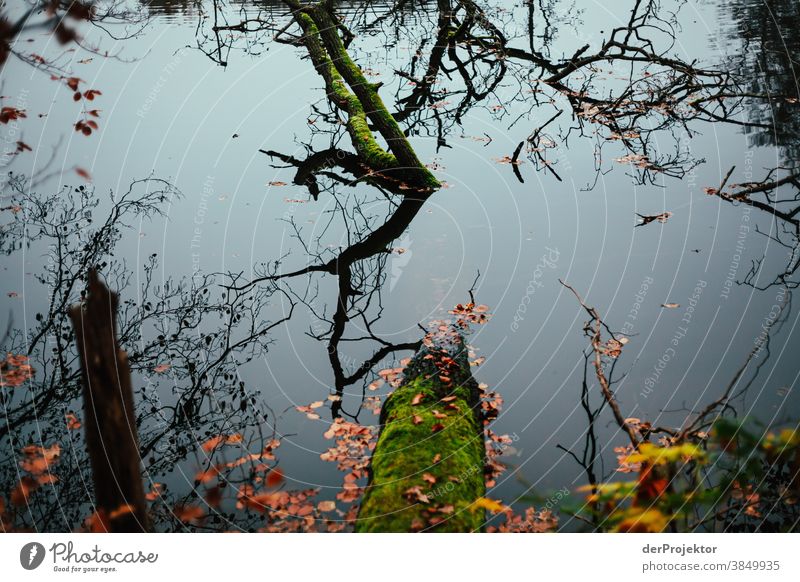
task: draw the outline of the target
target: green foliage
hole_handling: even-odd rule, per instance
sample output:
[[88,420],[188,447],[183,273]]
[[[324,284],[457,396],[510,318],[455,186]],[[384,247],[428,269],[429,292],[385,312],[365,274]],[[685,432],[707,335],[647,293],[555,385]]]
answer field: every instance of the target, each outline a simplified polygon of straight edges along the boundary
[[637,480],[618,480],[581,487],[587,492],[586,503],[574,511],[598,530],[628,532],[694,531],[797,531],[799,517],[798,498],[800,494],[800,432],[797,428],[774,431],[759,430],[758,424],[723,419],[717,421],[709,434],[700,433],[679,443],[665,438],[660,444],[644,443],[620,457],[619,473],[638,472]]

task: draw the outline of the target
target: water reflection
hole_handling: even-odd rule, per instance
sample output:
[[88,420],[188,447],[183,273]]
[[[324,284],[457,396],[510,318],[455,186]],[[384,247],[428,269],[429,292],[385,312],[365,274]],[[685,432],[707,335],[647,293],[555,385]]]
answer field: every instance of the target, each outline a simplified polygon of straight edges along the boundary
[[720,5],[720,11],[724,20],[723,29],[727,44],[735,53],[730,59],[732,69],[743,73],[748,78],[748,89],[752,94],[769,96],[767,103],[762,99],[753,99],[748,109],[747,120],[751,124],[744,129],[756,146],[779,146],[785,165],[795,168],[800,166],[800,117],[798,113],[798,104],[800,65],[800,39],[795,32],[800,24],[800,3],[792,0],[727,0]]
[[[212,12],[218,2],[205,0],[139,0],[141,6],[145,7],[152,15],[161,17],[168,21],[186,21],[194,19],[204,11]],[[230,0],[226,3],[239,12],[254,14],[258,13],[267,18],[273,18],[287,15],[287,8],[283,0]],[[393,7],[394,3],[387,0],[370,0],[362,2],[357,0],[345,0],[337,3],[337,11],[342,14],[352,15],[384,12]],[[398,13],[409,15],[429,4],[428,0],[416,0],[400,3]]]
[[[439,150],[447,152],[476,118],[513,141],[494,176],[487,180],[476,167],[462,169],[462,182],[479,184],[481,202],[493,207],[502,177],[538,176],[513,193],[524,203],[541,190],[549,191],[564,180],[596,182],[620,164],[641,185],[689,175],[699,162],[677,134],[698,135],[698,123],[738,124],[740,109],[725,110],[724,93],[739,90],[730,71],[760,69],[764,76],[745,75],[749,93],[781,94],[769,110],[751,95],[736,94],[748,107],[751,122],[745,126],[757,145],[779,145],[790,163],[798,160],[796,85],[797,39],[784,39],[770,22],[768,8],[789,22],[798,22],[797,3],[729,2],[733,20],[730,41],[743,38],[747,46],[732,69],[676,61],[637,35],[649,32],[648,19],[659,15],[632,13],[621,28],[601,33],[602,44],[570,40],[569,50],[553,49],[558,24],[577,18],[571,4],[560,14],[552,1],[529,2],[511,9],[500,5],[484,8],[470,1],[439,0],[435,2],[341,2],[336,7],[362,36],[352,46],[365,75],[373,65],[390,78],[385,85],[374,84],[404,132],[410,136],[434,136]],[[301,358],[325,365],[324,390],[332,389],[331,416],[359,421],[369,385],[378,372],[421,344],[411,309],[390,315],[407,330],[402,342],[382,332],[386,316],[387,259],[403,251],[396,242],[411,228],[419,228],[423,211],[442,199],[454,208],[465,203],[446,194],[411,187],[398,172],[369,165],[353,136],[354,110],[336,102],[335,92],[326,87],[330,100],[313,101],[313,123],[298,125],[305,154],[291,153],[268,141],[261,151],[275,165],[291,170],[294,202],[327,209],[331,222],[308,237],[290,212],[284,223],[292,254],[281,257],[269,244],[258,250],[256,276],[222,273],[208,279],[176,280],[157,290],[157,301],[130,303],[124,330],[134,364],[146,379],[139,415],[147,470],[159,478],[177,469],[196,447],[197,435],[241,434],[249,451],[263,451],[274,414],[258,393],[264,374],[246,365],[264,356],[273,340],[301,311],[314,320],[307,334],[315,344]],[[797,182],[772,168],[763,182],[747,184],[733,174],[716,192],[731,208],[747,204],[781,223],[780,242],[797,256]],[[615,440],[617,427],[606,429],[607,401],[597,400],[587,356],[580,400],[588,418],[587,443],[578,463],[592,483],[609,477],[601,451]],[[13,349],[36,354],[45,378],[37,390],[62,406],[39,420],[51,425],[46,438],[58,438],[63,409],[75,408],[76,368],[68,357],[53,370],[41,345],[24,345],[22,333],[14,335]],[[275,30],[288,30],[292,19],[285,2],[232,2],[225,44],[231,47],[251,30],[238,13],[259,14],[252,26],[264,28],[264,43],[272,43]],[[29,440],[37,403],[17,393],[4,403],[13,416],[14,446]],[[200,13],[197,2],[160,0],[143,4],[168,20],[195,20]],[[424,247],[425,285],[401,302],[423,304],[444,264]],[[518,398],[524,384],[550,362],[525,352],[526,368],[502,389]],[[76,503],[62,523],[74,523],[86,498],[77,478],[63,480],[61,500]],[[58,320],[58,306],[46,309],[45,325],[66,334],[55,338],[59,357],[69,353],[71,337]],[[543,350],[580,328],[565,315],[549,330]],[[105,270],[119,290],[133,277],[127,265],[114,263]],[[571,359],[581,353],[558,346],[559,367],[547,371],[567,379]],[[285,360],[273,365],[291,371],[291,388],[309,382],[306,370]],[[311,67],[295,30],[281,39],[299,47],[290,67]],[[72,267],[74,285],[54,296],[63,304],[74,301],[82,273]],[[734,414],[753,378],[734,402],[725,391],[718,404],[725,414]],[[782,287],[796,281],[797,260],[772,282]],[[61,527],[48,512],[31,518],[50,530]],[[570,167],[568,153],[589,143],[588,155]],[[508,232],[509,217],[492,214],[490,228]],[[629,217],[606,216],[607,224],[622,233]],[[284,300],[287,312],[271,318],[261,311]],[[503,362],[499,379],[518,364],[513,351]],[[777,193],[789,195],[790,209],[776,212]],[[359,120],[361,132],[377,133],[375,120]],[[660,417],[658,406],[649,402],[641,417]],[[549,473],[550,468],[532,462],[526,469],[533,474]],[[185,482],[175,498],[189,498],[195,491]],[[658,432],[638,422],[637,429],[645,439]],[[565,232],[573,224],[562,217],[552,230]],[[583,427],[571,425],[567,439],[581,438]],[[701,99],[702,109],[681,107],[693,98]],[[14,463],[5,467],[5,480],[13,480]],[[528,220],[545,210],[530,204]],[[216,48],[207,52],[221,63],[223,50]],[[152,328],[137,329],[142,320],[153,321]],[[206,31],[220,32],[220,26],[205,23]],[[204,300],[203,295],[221,295],[223,300]],[[608,383],[616,383],[613,360]],[[571,396],[564,412],[565,419],[574,403]],[[155,265],[145,270],[149,285]],[[669,19],[656,23],[672,31]],[[77,461],[68,477],[80,474]],[[249,474],[229,478],[245,483]],[[354,40],[343,30],[344,45]],[[652,232],[656,222],[638,231]],[[511,260],[492,256],[494,264]],[[245,40],[244,49],[259,54]],[[557,477],[567,483],[568,470]]]

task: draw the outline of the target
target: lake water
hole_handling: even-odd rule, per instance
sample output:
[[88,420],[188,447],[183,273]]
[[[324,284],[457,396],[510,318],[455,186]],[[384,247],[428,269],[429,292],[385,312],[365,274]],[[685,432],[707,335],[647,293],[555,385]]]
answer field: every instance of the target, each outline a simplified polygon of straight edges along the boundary
[[[513,435],[513,447],[504,458],[511,467],[488,496],[524,506],[522,496],[576,488],[586,482],[585,473],[563,449],[582,450],[586,423],[580,399],[587,341],[581,330],[587,314],[559,279],[570,284],[614,328],[632,335],[617,364],[617,395],[624,414],[660,425],[674,425],[721,394],[756,344],[782,293],[778,286],[760,290],[741,284],[754,260],[767,253],[759,280],[764,285],[785,265],[786,251],[755,231],[777,228],[766,214],[704,194],[703,187],[717,187],[730,167],[736,165],[734,180],[759,179],[764,169],[798,162],[790,128],[798,119],[778,105],[776,131],[755,134],[729,124],[696,124],[697,136],[682,142],[702,163],[681,179],[658,176],[654,184],[636,184],[627,165],[606,161],[607,173],[595,174],[594,139],[575,136],[550,152],[561,181],[527,161],[519,167],[523,184],[504,160],[553,110],[513,101],[519,88],[510,79],[448,132],[443,148],[434,136],[412,135],[417,154],[448,185],[425,202],[384,259],[383,282],[369,309],[373,333],[392,344],[420,339],[419,326],[468,300],[473,281],[476,301],[489,306],[493,317],[469,339],[484,363],[473,370],[476,378],[502,394],[506,403],[492,430]],[[246,53],[235,47],[218,65],[196,47],[198,15],[191,3],[158,1],[141,7],[154,17],[136,38],[117,42],[95,29],[88,38],[117,57],[71,65],[88,87],[99,89],[100,130],[88,138],[70,130],[78,111],[67,88],[16,62],[4,69],[4,95],[25,94],[28,111],[48,114],[28,121],[23,138],[37,150],[15,161],[15,171],[34,173],[60,139],[52,177],[36,187],[40,191],[75,181],[74,164],[90,172],[97,194],[125,190],[131,180],[151,175],[169,180],[184,195],[168,204],[167,219],[136,224],[117,251],[136,271],[150,253],[159,254],[158,278],[228,271],[254,276],[254,267],[281,259],[281,271],[300,269],[314,262],[309,252],[328,256],[356,241],[369,228],[352,226],[369,219],[374,228],[391,213],[393,202],[368,184],[344,185],[313,200],[304,186],[292,183],[296,172],[258,150],[271,150],[302,158],[308,154],[305,144],[327,148],[329,125],[311,106],[325,109],[323,83],[300,48],[273,42],[266,33]],[[268,353],[240,369],[241,380],[277,415],[266,420],[284,437],[279,458],[290,487],[317,486],[329,497],[341,484],[341,474],[318,457],[331,443],[323,438],[330,415],[313,422],[292,408],[326,398],[335,385],[325,343],[309,336],[324,329],[319,316],[336,310],[336,278],[318,272],[286,283],[310,305],[298,305],[290,321],[272,331]],[[758,0],[681,3],[675,51],[685,59],[752,68],[753,83],[769,83],[788,69],[774,63],[800,54],[794,34],[777,47],[770,26],[794,28],[784,19],[798,15],[788,2],[770,2],[781,21],[753,27]],[[798,316],[792,310],[770,339],[770,353],[747,392],[736,404],[738,414],[773,424],[798,416]],[[356,37],[351,51],[391,106],[398,77],[392,71],[405,66],[434,15],[432,6],[406,11],[403,34],[375,33]],[[569,55],[585,43],[594,46],[627,16],[603,3],[581,0],[558,8],[547,39],[551,56]],[[41,251],[4,258],[3,307],[23,327],[46,299],[29,274],[42,267]],[[626,444],[606,410],[599,425],[606,474],[615,467],[614,447]],[[380,346],[375,341],[343,342],[339,354],[346,370],[353,371]],[[344,390],[343,410],[355,414],[370,376]],[[164,477],[174,491],[191,488],[191,468]],[[672,211],[669,221],[636,227],[637,214],[652,215]],[[352,319],[345,335],[355,338],[368,334],[362,319]],[[264,2],[261,13],[280,20],[285,12],[278,2]],[[273,320],[287,313],[288,303],[276,299],[269,309]],[[346,5],[341,11],[357,31],[361,13]],[[525,14],[522,3],[508,3],[509,20]],[[625,154],[612,144],[603,149],[607,161]],[[656,149],[675,147],[666,133],[655,142]],[[378,417],[362,409],[358,420],[373,424]],[[746,371],[742,384],[755,375],[755,361]],[[391,357],[373,370],[396,366]],[[367,395],[386,395],[385,386]]]

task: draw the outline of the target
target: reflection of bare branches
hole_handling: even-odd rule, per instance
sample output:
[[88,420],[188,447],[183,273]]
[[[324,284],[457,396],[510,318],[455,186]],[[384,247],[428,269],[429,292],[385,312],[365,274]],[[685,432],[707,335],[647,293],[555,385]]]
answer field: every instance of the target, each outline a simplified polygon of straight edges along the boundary
[[[683,439],[700,431],[705,431],[727,410],[731,407],[731,401],[744,394],[757,378],[761,368],[767,361],[769,357],[769,343],[773,330],[779,328],[788,317],[791,307],[791,291],[786,287],[782,294],[783,298],[774,317],[767,321],[762,330],[760,337],[742,364],[733,376],[726,388],[720,396],[697,413],[696,417],[685,425],[679,434],[677,439]],[[765,355],[761,360],[750,380],[740,387],[739,382],[754,359],[758,358],[763,351]]]
[[[120,346],[127,351],[136,390],[136,418],[144,467],[151,479],[174,473],[196,446],[198,435],[240,433],[244,442],[260,449],[270,437],[263,429],[267,416],[273,416],[239,377],[239,368],[268,351],[271,330],[291,319],[296,301],[289,295],[282,295],[288,311],[276,319],[270,319],[266,310],[273,295],[284,291],[268,285],[244,292],[228,289],[219,299],[219,282],[237,282],[237,276],[196,274],[190,278],[169,278],[158,285],[154,277],[160,264],[154,254],[145,261],[138,288],[133,284],[136,275],[125,262],[114,258],[114,249],[131,226],[149,217],[161,216],[164,203],[177,193],[168,183],[152,179],[135,181],[129,189],[108,202],[109,207],[102,220],[103,201],[87,188],[66,189],[46,198],[28,191],[25,177],[14,177],[11,182],[12,193],[0,232],[0,252],[13,256],[23,249],[33,253],[41,248],[48,260],[42,272],[33,276],[48,296],[46,306],[25,329],[12,328],[2,346],[6,352],[27,354],[36,372],[25,390],[0,392],[4,421],[0,429],[4,454],[0,464],[0,479],[6,486],[17,478],[15,452],[28,443],[64,442],[65,416],[80,411],[80,371],[74,333],[69,324],[67,307],[81,299],[89,269],[97,268],[114,287],[123,290],[118,319]],[[84,486],[85,455],[79,437],[66,433],[70,454],[62,460],[55,496],[63,512],[48,510],[51,499],[42,494],[30,507],[24,522],[39,529],[71,529],[80,522],[90,493]]]
[[735,169],[734,165],[726,174],[718,188],[705,188],[706,192],[734,205],[745,204],[773,217],[773,228],[768,232],[763,232],[757,226],[755,230],[786,250],[788,258],[784,269],[765,285],[758,285],[757,280],[765,256],[755,260],[750,270],[744,278],[744,283],[763,290],[773,286],[784,286],[795,289],[800,283],[795,276],[800,266],[800,211],[800,173],[776,168],[770,169],[762,180],[731,185],[726,192],[726,187]]
[[[620,429],[625,432],[635,448],[641,440],[634,427],[627,421],[620,408],[612,389],[611,384],[605,372],[606,359],[611,357],[612,361],[617,358],[628,338],[622,337],[618,340],[614,334],[602,320],[595,308],[587,306],[574,288],[560,280],[563,286],[570,290],[590,317],[589,321],[584,324],[584,332],[590,339],[593,356],[593,365],[595,369],[595,374],[605,400],[612,412],[616,422]],[[612,337],[606,342],[602,340],[603,329]]]

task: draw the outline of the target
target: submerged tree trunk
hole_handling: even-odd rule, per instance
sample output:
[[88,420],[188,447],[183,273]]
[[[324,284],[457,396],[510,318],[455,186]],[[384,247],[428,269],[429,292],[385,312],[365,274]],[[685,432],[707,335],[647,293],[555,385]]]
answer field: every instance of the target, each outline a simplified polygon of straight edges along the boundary
[[143,488],[130,373],[126,351],[120,350],[116,337],[116,314],[118,299],[99,279],[96,271],[92,270],[89,275],[88,295],[83,303],[69,309],[79,348],[83,379],[84,420],[86,443],[91,463],[96,502],[96,513],[103,528],[113,532],[143,532],[148,530],[147,508]]
[[485,512],[476,502],[485,492],[484,476],[485,454],[479,386],[471,375],[467,352],[461,337],[454,332],[448,341],[421,348],[406,368],[404,381],[388,398],[381,410],[381,431],[371,462],[369,483],[362,502],[355,528],[357,532],[399,532],[422,531],[471,532],[482,530]]

